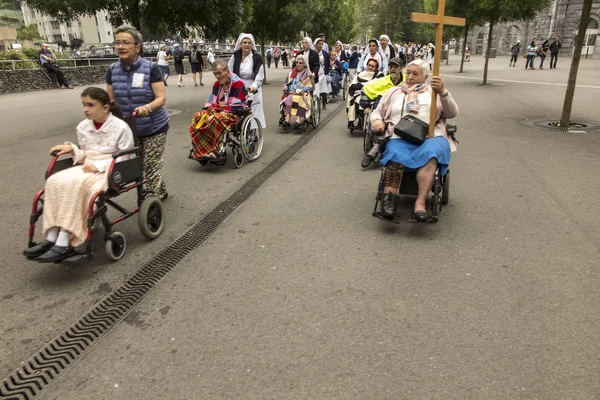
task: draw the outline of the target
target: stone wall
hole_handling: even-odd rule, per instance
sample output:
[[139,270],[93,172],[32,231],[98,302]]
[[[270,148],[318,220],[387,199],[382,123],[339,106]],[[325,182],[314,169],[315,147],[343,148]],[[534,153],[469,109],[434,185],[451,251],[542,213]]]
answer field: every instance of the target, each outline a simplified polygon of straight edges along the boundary
[[[56,77],[53,73],[48,73],[44,70],[37,69],[35,70],[4,70],[0,71],[0,94],[15,93],[20,92],[41,90],[54,89],[59,87]],[[66,68],[62,68],[65,76],[68,82],[75,86],[82,86],[94,84],[101,84],[105,82],[105,74],[108,66],[88,66],[90,67]]]
[[[45,70],[35,69],[37,70],[0,70],[0,95],[3,94],[51,89],[55,89],[59,87],[56,77],[53,73],[49,73]],[[107,65],[101,65],[97,66],[69,67],[61,68],[68,82],[75,86],[82,86],[96,84],[101,84],[105,82],[105,74],[109,66]],[[185,74],[191,73],[191,66],[187,59],[183,62]],[[171,61],[170,66],[171,74],[175,74],[175,70]],[[206,71],[207,62],[205,60],[205,66],[204,71]],[[174,81],[172,78],[170,82],[176,82],[176,76]]]

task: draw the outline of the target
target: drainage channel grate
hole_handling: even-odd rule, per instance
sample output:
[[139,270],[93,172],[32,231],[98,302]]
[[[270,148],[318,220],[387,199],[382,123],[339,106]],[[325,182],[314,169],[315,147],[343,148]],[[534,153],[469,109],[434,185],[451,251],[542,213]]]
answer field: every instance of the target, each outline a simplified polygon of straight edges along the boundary
[[519,121],[520,125],[532,128],[557,132],[582,133],[586,133],[596,131],[600,131],[600,121],[592,121],[570,120],[569,125],[567,128],[559,126],[560,122],[559,120],[544,120],[527,119]]
[[15,400],[29,400],[38,397],[47,389],[116,325],[167,275],[191,252],[203,243],[235,209],[239,206],[317,134],[343,107],[339,106],[334,112],[323,119],[317,129],[304,135],[224,201],[141,268],[129,280],[98,303],[87,313],[63,333],[56,337],[24,363],[22,367],[4,379],[0,387],[0,399]]

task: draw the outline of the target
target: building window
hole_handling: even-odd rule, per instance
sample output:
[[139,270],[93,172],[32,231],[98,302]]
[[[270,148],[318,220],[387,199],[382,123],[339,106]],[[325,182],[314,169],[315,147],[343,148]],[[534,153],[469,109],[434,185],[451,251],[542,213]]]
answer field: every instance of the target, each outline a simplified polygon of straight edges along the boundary
[[58,21],[51,21],[52,28],[55,29],[60,29],[60,25]]
[[60,35],[54,35],[53,38],[54,36],[54,40],[55,42],[62,41],[62,36]]
[[66,25],[69,29],[72,25],[71,21],[67,21],[66,24]]
[[71,42],[72,41],[74,37],[73,34],[69,34],[69,41]]
[[82,27],[82,23],[80,19],[78,22],[79,27],[81,28]]
[[109,30],[108,32],[108,36],[111,36],[111,32]]

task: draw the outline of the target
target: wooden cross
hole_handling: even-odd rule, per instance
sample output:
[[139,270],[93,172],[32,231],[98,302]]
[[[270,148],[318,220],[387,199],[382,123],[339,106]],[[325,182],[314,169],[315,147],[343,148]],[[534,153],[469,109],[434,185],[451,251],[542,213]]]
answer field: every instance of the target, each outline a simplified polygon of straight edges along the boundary
[[[445,7],[445,0],[438,0],[438,10],[437,14],[412,13],[411,18],[412,22],[425,23],[432,23],[437,24],[436,30],[435,47],[437,53],[434,57],[433,74],[435,76],[439,76],[439,70],[442,52],[442,43],[443,29],[444,25],[464,26],[467,21],[463,18],[452,17],[444,15]],[[437,93],[432,90],[432,97],[429,127],[429,138],[433,138],[435,126],[437,109],[436,110],[437,100]]]

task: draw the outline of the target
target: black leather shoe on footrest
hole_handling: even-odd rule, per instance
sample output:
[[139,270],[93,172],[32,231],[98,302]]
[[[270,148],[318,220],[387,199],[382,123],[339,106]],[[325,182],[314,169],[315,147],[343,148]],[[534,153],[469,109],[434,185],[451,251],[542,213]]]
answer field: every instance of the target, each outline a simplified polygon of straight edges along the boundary
[[34,259],[42,255],[47,252],[50,248],[54,246],[54,243],[47,240],[43,240],[42,242],[23,251],[23,254],[29,259]]
[[66,246],[66,247],[54,245],[45,253],[36,259],[37,261],[42,262],[59,262],[74,255],[75,252],[72,246]]
[[395,217],[397,206],[398,201],[396,195],[392,193],[384,193],[382,197],[381,205],[381,211],[380,215],[383,217],[392,219]]

